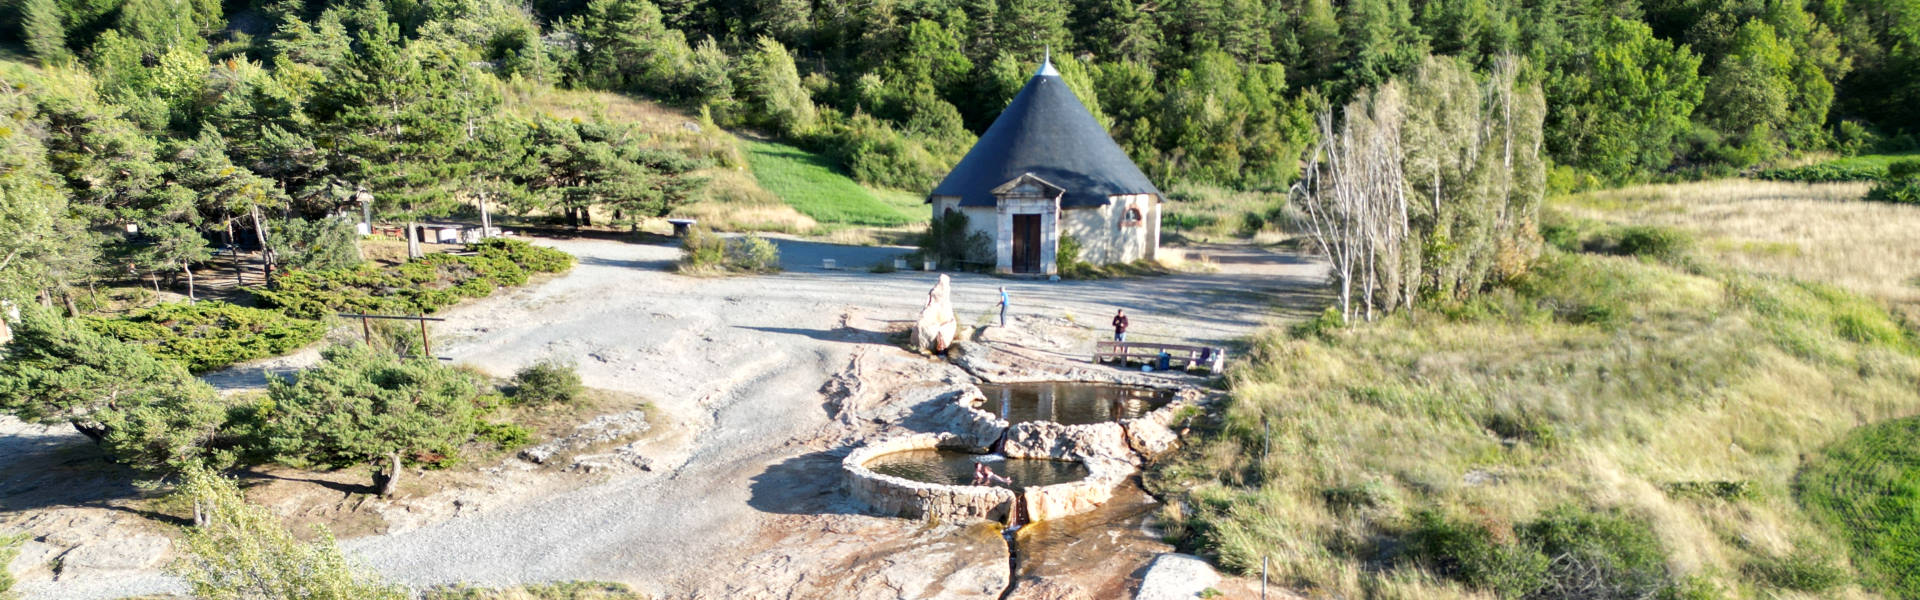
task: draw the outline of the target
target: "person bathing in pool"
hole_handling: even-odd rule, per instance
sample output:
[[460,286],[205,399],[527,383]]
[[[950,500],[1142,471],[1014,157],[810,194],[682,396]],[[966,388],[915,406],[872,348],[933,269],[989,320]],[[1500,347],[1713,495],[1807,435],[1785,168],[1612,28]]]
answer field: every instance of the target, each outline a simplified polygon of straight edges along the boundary
[[981,486],[991,485],[997,482],[1003,484],[1011,485],[1013,481],[1009,478],[1000,476],[984,463],[976,463],[972,485]]

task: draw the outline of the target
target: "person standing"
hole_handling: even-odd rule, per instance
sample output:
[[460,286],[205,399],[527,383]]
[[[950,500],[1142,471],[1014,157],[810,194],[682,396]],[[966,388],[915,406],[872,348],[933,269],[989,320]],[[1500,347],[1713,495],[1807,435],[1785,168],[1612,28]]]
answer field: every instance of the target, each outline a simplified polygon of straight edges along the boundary
[[1007,290],[1003,285],[999,287],[1000,300],[998,305],[1000,318],[999,322],[999,326],[1003,328],[1007,325],[1007,317],[1010,306],[1010,299]]
[[1114,342],[1126,342],[1126,333],[1129,323],[1128,318],[1125,314],[1123,309],[1118,309],[1113,319],[1112,324],[1114,328]]

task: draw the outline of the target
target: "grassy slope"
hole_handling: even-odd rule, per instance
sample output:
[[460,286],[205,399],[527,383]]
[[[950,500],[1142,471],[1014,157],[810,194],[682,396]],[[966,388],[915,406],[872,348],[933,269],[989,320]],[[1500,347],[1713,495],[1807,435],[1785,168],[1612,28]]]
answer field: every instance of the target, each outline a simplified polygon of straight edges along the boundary
[[[1663,260],[1554,250],[1530,276],[1465,306],[1321,335],[1267,331],[1232,384],[1234,398],[1218,431],[1157,471],[1154,486],[1183,492],[1168,515],[1172,531],[1236,569],[1254,569],[1269,555],[1296,584],[1359,597],[1447,597],[1474,592],[1403,556],[1413,511],[1431,508],[1483,527],[1497,540],[1556,506],[1617,510],[1655,530],[1675,575],[1707,583],[1730,597],[1865,597],[1859,586],[1795,592],[1800,576],[1826,569],[1849,575],[1835,530],[1823,527],[1796,503],[1790,488],[1803,456],[1817,452],[1856,426],[1920,412],[1920,354],[1911,335],[1877,302],[1836,288],[1713,266],[1724,248],[1710,234],[1702,250]],[[1588,199],[1572,202],[1584,215],[1614,223],[1588,223],[1589,236],[1615,234],[1623,216],[1671,210],[1632,200]],[[1721,481],[1745,491],[1723,497],[1694,491]],[[1272,425],[1271,456],[1261,460],[1262,423]],[[1823,257],[1827,251],[1808,247],[1801,256]],[[1366,490],[1356,509],[1351,490]]]
[[1811,512],[1842,534],[1850,544],[1859,565],[1890,595],[1906,598],[1920,597],[1920,509],[1920,437],[1920,418],[1906,418],[1859,428],[1809,462],[1798,484],[1801,500]]
[[675,216],[690,217],[718,230],[804,232],[817,227],[817,223],[781,201],[779,197],[764,189],[748,169],[743,147],[737,137],[694,116],[642,99],[606,92],[567,90],[529,85],[518,88],[506,86],[507,110],[524,117],[543,114],[564,118],[602,118],[634,125],[662,144],[710,161],[711,165],[694,173],[709,180],[695,201],[674,211]]
[[765,141],[743,140],[754,176],[764,188],[816,221],[823,224],[869,226],[898,226],[927,221],[928,214],[918,197],[904,192],[877,192],[864,187],[835,170],[828,158],[788,145]]

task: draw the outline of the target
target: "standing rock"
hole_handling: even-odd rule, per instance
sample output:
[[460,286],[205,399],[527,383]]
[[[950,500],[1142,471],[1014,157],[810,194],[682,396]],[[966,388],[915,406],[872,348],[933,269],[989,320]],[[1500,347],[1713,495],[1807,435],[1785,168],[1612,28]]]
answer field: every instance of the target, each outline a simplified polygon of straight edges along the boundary
[[922,351],[937,353],[943,353],[953,344],[958,332],[958,324],[953,312],[950,296],[951,292],[950,278],[943,273],[934,287],[930,290],[927,301],[918,319],[916,326],[916,348]]

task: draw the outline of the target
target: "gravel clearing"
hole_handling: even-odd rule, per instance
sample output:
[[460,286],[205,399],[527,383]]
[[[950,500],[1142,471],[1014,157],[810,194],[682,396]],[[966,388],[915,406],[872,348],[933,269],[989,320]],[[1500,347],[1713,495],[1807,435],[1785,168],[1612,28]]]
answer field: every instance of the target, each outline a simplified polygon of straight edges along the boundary
[[[420,586],[456,582],[498,585],[568,580],[617,580],[663,597],[698,597],[780,539],[797,515],[843,512],[830,470],[787,467],[840,449],[847,425],[834,419],[839,402],[822,390],[862,354],[917,361],[885,341],[885,334],[848,325],[913,319],[934,279],[926,273],[873,274],[860,270],[822,270],[821,258],[836,257],[840,265],[871,265],[908,249],[844,246],[779,239],[788,272],[770,276],[706,279],[675,276],[668,269],[681,252],[675,247],[592,240],[540,240],[581,258],[574,271],[540,285],[512,290],[447,311],[434,331],[436,353],[500,376],[546,357],[575,363],[587,386],[639,394],[691,432],[688,443],[651,457],[651,470],[621,473],[602,483],[396,533],[342,541],[349,553],[396,580]],[[956,275],[953,298],[962,325],[985,325],[1004,284],[1013,298],[1013,314],[1069,320],[1086,328],[1079,355],[1089,352],[1115,308],[1125,308],[1132,319],[1130,340],[1224,342],[1243,337],[1276,315],[1275,306],[1310,306],[1324,281],[1325,267],[1301,256],[1226,246],[1207,252],[1220,272],[1121,280],[1056,282]],[[87,581],[25,581],[20,587],[28,599],[94,599],[168,591],[169,581],[149,571]],[[0,432],[0,447],[15,455],[45,451],[46,438],[20,439],[20,427]],[[229,375],[225,385],[245,385]]]

